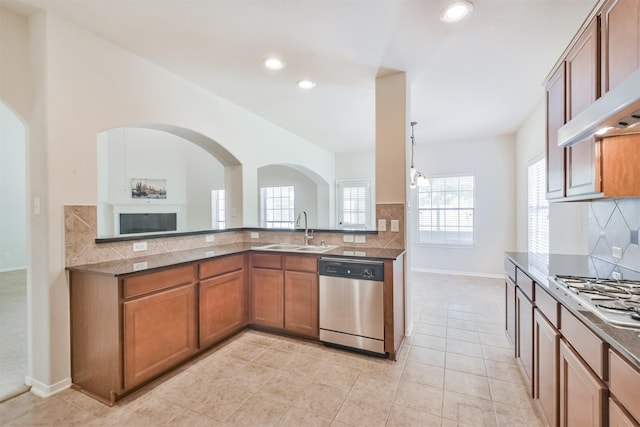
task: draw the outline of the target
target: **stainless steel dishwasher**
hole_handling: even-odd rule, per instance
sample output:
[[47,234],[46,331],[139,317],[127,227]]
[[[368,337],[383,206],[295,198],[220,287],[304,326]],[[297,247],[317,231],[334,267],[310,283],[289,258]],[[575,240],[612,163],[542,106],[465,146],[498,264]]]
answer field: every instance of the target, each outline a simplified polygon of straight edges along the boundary
[[376,353],[384,354],[384,317],[383,296],[384,262],[358,259],[321,257],[319,261],[319,312],[320,342],[335,344]]

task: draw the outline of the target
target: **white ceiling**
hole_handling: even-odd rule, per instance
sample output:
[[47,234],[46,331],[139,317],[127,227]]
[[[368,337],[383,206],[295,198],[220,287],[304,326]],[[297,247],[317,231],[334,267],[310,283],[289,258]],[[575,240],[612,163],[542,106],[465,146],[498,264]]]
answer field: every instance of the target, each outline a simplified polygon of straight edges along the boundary
[[[382,69],[406,70],[411,87],[410,120],[419,122],[415,131],[417,144],[513,133],[543,97],[542,82],[597,0],[474,0],[475,9],[467,20],[452,24],[441,23],[439,14],[446,0],[17,0],[60,15],[311,141],[338,153],[373,148],[375,125],[375,76]],[[277,72],[264,69],[260,63],[268,54],[278,54],[286,63],[286,68]],[[295,84],[301,77],[317,81],[317,88],[303,92]]]

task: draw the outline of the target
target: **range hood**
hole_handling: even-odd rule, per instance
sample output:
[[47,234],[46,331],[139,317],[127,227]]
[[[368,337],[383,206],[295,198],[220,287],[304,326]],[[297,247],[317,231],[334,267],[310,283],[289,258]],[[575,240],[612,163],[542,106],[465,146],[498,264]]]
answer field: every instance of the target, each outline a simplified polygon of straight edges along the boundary
[[574,144],[592,136],[608,136],[625,134],[640,133],[640,69],[638,69],[615,87],[604,95],[558,130],[558,146],[563,147],[568,147]]

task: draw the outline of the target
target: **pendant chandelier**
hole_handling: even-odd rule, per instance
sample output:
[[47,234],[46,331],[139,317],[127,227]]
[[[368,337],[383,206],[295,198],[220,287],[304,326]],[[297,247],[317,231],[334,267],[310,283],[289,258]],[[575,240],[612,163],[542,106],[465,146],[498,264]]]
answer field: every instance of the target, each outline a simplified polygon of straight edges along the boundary
[[414,164],[414,148],[415,144],[414,131],[414,127],[418,122],[411,122],[411,152],[410,175],[410,188],[422,187],[426,186],[430,183],[427,178],[423,173],[416,170]]

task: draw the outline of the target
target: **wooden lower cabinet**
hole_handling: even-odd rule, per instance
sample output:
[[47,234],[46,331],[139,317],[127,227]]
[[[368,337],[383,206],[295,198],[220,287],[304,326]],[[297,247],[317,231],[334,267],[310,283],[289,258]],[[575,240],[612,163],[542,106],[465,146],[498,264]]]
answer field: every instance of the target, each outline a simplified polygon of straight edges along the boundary
[[559,426],[578,427],[601,426],[606,425],[603,417],[607,395],[607,390],[605,386],[570,347],[565,341],[561,338],[559,353],[559,395],[560,415]]
[[201,349],[226,337],[246,326],[245,305],[245,294],[244,269],[200,281],[199,294],[199,340]]
[[258,268],[252,268],[251,275],[251,291],[252,295],[251,314],[251,323],[255,325],[276,328],[284,328],[284,274],[282,270]]
[[295,333],[315,338],[319,338],[319,320],[318,277],[317,273],[313,273],[292,271],[285,271],[284,286],[284,328]]
[[609,427],[636,427],[640,424],[633,419],[626,411],[611,398],[609,398]]
[[534,399],[538,400],[546,421],[549,426],[554,426],[558,425],[558,363],[560,334],[546,318],[541,313],[538,309],[535,309],[533,322],[534,354]]
[[506,314],[505,321],[506,335],[513,347],[515,352],[516,346],[516,298],[516,286],[509,277],[506,277],[505,282],[505,298]]
[[525,378],[528,384],[532,386],[533,370],[533,304],[521,290],[518,286],[516,293],[517,334],[517,356],[525,373]]
[[196,350],[196,314],[195,284],[190,284],[123,303],[124,333],[124,387],[128,389],[137,385],[163,372],[194,354]]

